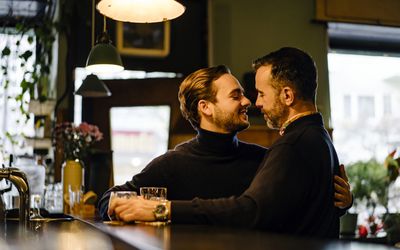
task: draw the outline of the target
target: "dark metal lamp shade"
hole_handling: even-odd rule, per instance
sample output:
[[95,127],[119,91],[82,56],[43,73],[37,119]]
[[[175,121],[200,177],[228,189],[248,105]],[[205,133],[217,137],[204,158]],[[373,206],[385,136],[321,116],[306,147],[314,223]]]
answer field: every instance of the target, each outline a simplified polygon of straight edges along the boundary
[[83,82],[79,89],[75,92],[76,95],[80,95],[83,97],[106,97],[111,96],[111,93],[107,86],[95,75],[93,74],[89,74]]
[[109,73],[122,71],[124,69],[121,58],[118,52],[114,46],[109,43],[99,43],[92,48],[87,59],[86,67],[90,72],[97,73],[104,73],[108,72]]

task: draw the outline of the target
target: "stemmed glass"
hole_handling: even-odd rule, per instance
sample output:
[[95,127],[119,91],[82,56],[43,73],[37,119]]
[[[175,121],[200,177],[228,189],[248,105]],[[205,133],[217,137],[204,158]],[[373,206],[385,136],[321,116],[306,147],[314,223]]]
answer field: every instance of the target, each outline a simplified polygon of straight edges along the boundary
[[31,203],[32,211],[30,217],[30,219],[31,221],[36,220],[41,220],[45,219],[41,216],[40,212],[40,208],[42,200],[42,199],[41,195],[37,194],[32,194],[31,197]]
[[42,227],[42,225],[45,221],[45,219],[40,213],[40,209],[42,201],[42,196],[38,194],[33,194],[30,196],[31,200],[31,212],[30,219],[31,223],[30,227],[35,231],[39,231]]

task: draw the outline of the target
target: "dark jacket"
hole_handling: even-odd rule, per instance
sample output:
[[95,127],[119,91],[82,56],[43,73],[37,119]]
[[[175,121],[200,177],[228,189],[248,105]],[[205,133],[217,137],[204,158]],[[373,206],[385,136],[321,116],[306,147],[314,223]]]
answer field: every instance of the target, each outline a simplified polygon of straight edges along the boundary
[[235,225],[258,228],[274,232],[317,237],[339,238],[339,218],[340,210],[334,207],[334,194],[333,175],[338,173],[338,158],[330,138],[323,126],[321,114],[314,114],[297,119],[286,128],[285,134],[272,145],[254,179],[247,190],[240,196],[214,200],[195,199],[191,201],[172,201],[172,223],[205,223],[229,225]]

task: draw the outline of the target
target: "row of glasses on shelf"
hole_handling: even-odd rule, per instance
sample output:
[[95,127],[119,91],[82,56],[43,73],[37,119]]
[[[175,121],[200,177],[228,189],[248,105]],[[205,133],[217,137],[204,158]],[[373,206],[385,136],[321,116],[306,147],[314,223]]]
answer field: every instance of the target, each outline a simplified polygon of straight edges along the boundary
[[[30,205],[32,209],[44,208],[50,213],[62,213],[63,206],[63,202],[62,197],[63,196],[62,189],[62,183],[55,183],[53,184],[49,184],[45,186],[45,190],[42,194],[38,193],[32,193],[30,196]],[[7,210],[12,210],[10,209],[18,208],[19,204],[19,198],[18,193],[12,192],[4,193],[4,199],[5,205]]]

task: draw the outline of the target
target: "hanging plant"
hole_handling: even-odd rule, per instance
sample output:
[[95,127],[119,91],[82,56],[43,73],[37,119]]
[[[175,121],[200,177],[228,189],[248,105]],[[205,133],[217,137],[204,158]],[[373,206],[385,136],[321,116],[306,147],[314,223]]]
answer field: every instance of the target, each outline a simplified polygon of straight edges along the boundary
[[[16,24],[15,29],[10,32],[10,29],[4,29],[4,33],[16,35],[19,39],[13,44],[6,43],[1,52],[1,62],[2,60],[1,70],[3,75],[1,85],[6,89],[10,86],[13,71],[10,69],[11,63],[14,58],[18,58],[20,62],[18,66],[23,73],[22,77],[19,83],[21,90],[17,95],[13,96],[10,95],[6,98],[13,98],[17,101],[20,112],[26,116],[26,120],[30,119],[27,110],[27,104],[30,99],[35,99],[44,102],[49,98],[50,70],[50,66],[52,62],[52,56],[53,44],[55,40],[55,29],[57,24],[49,19],[40,23],[33,24],[30,22],[21,22]],[[21,46],[21,42],[27,34],[27,42],[32,45],[35,41],[36,46],[26,50]],[[17,55],[12,54],[11,46],[14,46],[13,50]],[[29,61],[33,62],[30,65]]]
[[[56,37],[58,24],[53,19],[56,0],[46,0],[37,4],[38,8],[32,9],[24,5],[23,11],[16,5],[6,5],[9,8],[7,17],[1,17],[5,20],[0,28],[0,34],[4,37],[0,41],[0,88],[2,88],[2,97],[5,101],[3,105],[7,121],[2,121],[6,131],[0,131],[0,153],[4,158],[9,153],[27,153],[23,150],[27,148],[26,134],[23,131],[32,119],[30,117],[29,103],[33,100],[41,102],[54,98],[51,93],[50,68],[53,56],[53,44]],[[18,16],[14,13],[30,13],[26,16]]]

